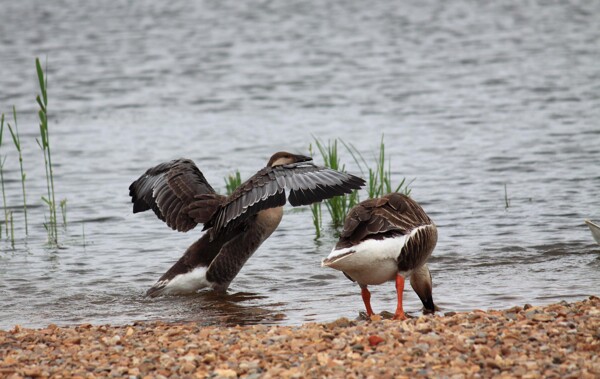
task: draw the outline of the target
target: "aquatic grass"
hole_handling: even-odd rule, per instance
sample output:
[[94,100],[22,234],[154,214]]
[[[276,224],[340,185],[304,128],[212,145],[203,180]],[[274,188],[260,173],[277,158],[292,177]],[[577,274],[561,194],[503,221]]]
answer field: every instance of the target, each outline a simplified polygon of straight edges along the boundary
[[[364,157],[356,147],[351,144],[344,142],[341,138],[340,140],[359,168],[363,176],[368,172],[368,177],[366,191],[369,198],[376,198],[392,192],[401,192],[409,197],[411,191],[405,177],[404,177],[396,187],[392,186],[391,160],[386,158],[384,137],[382,134],[378,153],[375,158],[375,168],[371,168]],[[324,202],[330,215],[334,228],[338,228],[343,225],[346,217],[351,208],[358,204],[360,200],[358,191],[353,191],[352,193],[344,196],[337,196]],[[313,136],[316,145],[324,161],[325,166],[340,171],[345,171],[345,165],[341,165],[338,150],[338,140],[328,141],[326,146],[320,140]],[[311,211],[317,239],[321,236],[322,224],[321,203],[316,203],[311,205]],[[312,144],[309,144],[309,151],[313,157]]]
[[[315,229],[315,240],[317,240],[321,237],[322,223],[322,213],[321,202],[317,202],[310,205],[311,213],[312,215],[313,225]],[[311,157],[315,156],[313,152],[312,144],[309,144],[309,152]]]
[[[326,207],[331,217],[331,221],[335,229],[343,225],[346,216],[349,210],[359,202],[358,191],[354,190],[349,195],[333,197],[324,201]],[[313,137],[316,145],[323,159],[325,166],[335,170],[345,172],[345,165],[341,165],[338,152],[338,143],[337,139],[328,142],[326,147],[319,139]],[[316,220],[313,217],[313,224],[317,224]],[[312,146],[310,146],[308,150],[312,150]],[[313,215],[316,213],[313,210]]]
[[319,239],[321,237],[322,221],[322,211],[321,204],[320,202],[318,203],[314,203],[310,205],[312,215],[313,223],[313,224],[315,228],[315,239]]
[[61,213],[62,217],[63,227],[65,230],[67,227],[67,199],[62,199],[59,204],[60,205]]
[[13,212],[9,210],[10,231],[10,239],[12,248],[14,249],[15,245],[14,227]]
[[47,187],[47,197],[42,197],[42,200],[47,204],[49,211],[49,222],[45,225],[48,235],[48,242],[52,245],[58,245],[58,235],[54,181],[51,152],[50,138],[48,124],[48,117],[47,108],[48,104],[47,89],[47,77],[44,76],[44,72],[40,63],[39,58],[36,58],[36,68],[41,94],[35,98],[40,108],[38,112],[40,123],[39,127],[40,131],[40,140],[36,139],[38,145],[43,152],[46,177]]
[[227,195],[231,195],[236,188],[240,186],[242,182],[241,177],[239,170],[236,170],[234,174],[229,176],[225,178],[226,191]]
[[86,246],[85,229],[85,223],[86,222],[82,221],[82,235],[83,245],[84,251]]
[[504,195],[505,205],[505,209],[508,209],[510,205],[510,201],[508,197],[507,190],[507,185],[505,182],[504,187]]
[[391,160],[387,160],[387,170],[386,167],[386,158],[384,137],[382,134],[378,153],[375,158],[375,169],[370,167],[360,152],[354,145],[345,143],[342,139],[342,142],[355,161],[364,176],[365,169],[368,173],[367,190],[368,198],[378,198],[388,193],[399,192],[409,196],[411,191],[409,187],[410,183],[406,183],[406,178],[403,178],[397,186],[393,187],[392,183],[391,166]]
[[[5,185],[4,178],[4,165],[6,160],[6,156],[2,157],[0,154],[0,180],[2,192],[3,205],[5,220],[5,227],[6,237],[9,238],[9,231],[8,227],[9,223],[9,214],[6,199]],[[1,113],[0,120],[0,148],[2,147],[4,127],[4,123],[5,115]],[[0,238],[1,236],[1,230],[0,232]]]
[[[58,230],[57,207],[54,182],[54,178],[48,121],[48,107],[47,80],[38,57],[35,61],[40,90],[35,100],[39,106],[38,114],[40,136],[35,139],[38,145],[43,152],[47,192],[41,199],[49,208],[49,217],[44,215],[44,227],[48,235],[48,244],[58,247]],[[7,121],[6,125],[9,131],[18,154],[20,173],[21,189],[23,201],[23,210],[25,225],[25,235],[29,236],[29,221],[26,182],[27,178],[24,165],[22,140],[19,131],[16,107],[14,105],[12,111],[13,124]],[[0,181],[4,212],[4,231],[6,238],[11,240],[14,248],[15,237],[14,222],[14,210],[10,210],[7,204],[4,171],[7,155],[0,155]],[[63,199],[60,203],[63,227],[67,228],[67,199]],[[3,146],[5,115],[1,113],[0,120],[0,151]],[[0,227],[0,238],[3,232]]]
[[[0,155],[0,178],[2,189],[3,205],[5,220],[5,226],[6,238],[10,237],[9,236],[9,232],[8,228],[9,222],[9,214],[8,205],[6,201],[6,197],[4,179],[4,165],[6,161],[6,156],[2,157]],[[1,231],[0,233],[0,239],[1,237]]]
[[26,186],[25,188],[26,175],[23,168],[23,160],[21,144],[20,135],[19,137],[16,109],[13,105],[13,110],[14,130],[10,123],[7,124],[15,146],[18,152],[20,169],[22,190],[23,202],[24,217],[25,225],[25,234],[28,235],[28,224],[27,207]]

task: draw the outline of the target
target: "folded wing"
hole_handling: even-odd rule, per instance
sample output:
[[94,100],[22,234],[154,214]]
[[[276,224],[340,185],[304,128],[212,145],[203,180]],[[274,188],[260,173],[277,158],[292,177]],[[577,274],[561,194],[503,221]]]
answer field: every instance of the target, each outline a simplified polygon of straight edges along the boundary
[[390,234],[407,234],[416,227],[431,224],[431,220],[419,205],[409,197],[398,193],[392,193],[380,198],[373,199],[362,202],[351,210],[347,216],[342,233],[336,248],[342,248],[351,246],[363,240],[368,236],[377,238],[377,234],[382,238],[390,236]]

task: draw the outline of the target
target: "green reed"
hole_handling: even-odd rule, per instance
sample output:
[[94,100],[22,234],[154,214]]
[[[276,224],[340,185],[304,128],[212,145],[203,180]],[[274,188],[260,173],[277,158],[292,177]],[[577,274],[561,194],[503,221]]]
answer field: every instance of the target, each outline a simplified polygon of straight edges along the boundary
[[[331,217],[331,220],[334,228],[338,228],[343,225],[346,216],[349,210],[359,202],[358,192],[356,190],[348,195],[342,196],[337,196],[324,201],[326,207]],[[326,146],[319,140],[315,137],[315,144],[323,159],[325,166],[335,170],[345,172],[345,165],[341,165],[338,153],[338,142],[335,138],[333,142],[329,141]],[[315,212],[313,209],[313,222],[316,226],[318,221],[314,218]],[[312,151],[312,146],[308,149]],[[320,206],[320,203],[314,206]]]
[[[4,165],[6,160],[6,156],[2,157],[0,154],[0,180],[2,191],[3,204],[5,220],[5,224],[6,237],[9,238],[9,213],[7,204],[6,199],[5,187],[4,178]],[[0,148],[2,147],[4,126],[4,121],[5,117],[3,113],[0,117]]]
[[505,205],[505,209],[508,209],[510,205],[510,201],[508,197],[507,190],[507,186],[505,182],[504,187],[504,195]]
[[23,202],[24,217],[25,223],[25,234],[28,235],[28,227],[27,206],[25,180],[26,182],[26,175],[24,171],[20,135],[19,137],[17,118],[16,109],[13,105],[13,110],[14,130],[9,122],[7,124],[15,146],[18,152],[20,169],[22,190]]
[[227,195],[231,195],[236,188],[240,186],[242,182],[241,177],[239,170],[235,170],[237,171],[232,175],[229,175],[229,176],[225,178],[226,191]]
[[67,199],[62,199],[59,204],[60,206],[62,218],[62,225],[65,230],[67,227]]
[[[315,229],[315,241],[321,237],[322,221],[322,213],[321,202],[317,202],[310,205],[312,215],[313,225]],[[309,150],[310,156],[313,157],[314,155],[312,147],[312,144],[309,144]]]
[[10,235],[11,245],[13,248],[14,250],[15,244],[14,227],[13,212],[11,211],[9,211],[10,223]]
[[[312,215],[313,225],[315,229],[315,240],[319,239],[321,235],[322,223],[322,215],[321,202],[317,202],[310,205],[311,213]],[[309,152],[311,157],[314,157],[313,149],[312,148],[312,144],[309,144]]]
[[384,136],[382,136],[379,147],[379,151],[375,157],[375,169],[371,168],[357,148],[351,144],[347,144],[341,141],[350,153],[364,175],[365,169],[368,173],[367,188],[367,193],[369,198],[375,198],[380,197],[388,193],[399,192],[409,196],[411,191],[405,178],[403,178],[397,186],[393,187],[392,183],[391,164],[391,160],[387,160],[387,169],[386,166],[386,158]]
[[313,224],[315,228],[315,239],[319,239],[321,237],[322,221],[322,212],[321,203],[320,202],[316,203],[310,204],[313,221]]
[[85,224],[82,220],[82,235],[83,247],[85,251],[86,244],[85,229]]
[[[382,136],[377,155],[375,157],[375,168],[369,167],[369,165],[358,149],[351,144],[348,144],[340,139],[340,141],[352,157],[362,173],[368,172],[368,177],[366,191],[369,198],[376,198],[392,192],[400,192],[409,195],[411,191],[404,177],[396,187],[392,186],[391,161],[386,157],[384,137]],[[358,191],[354,191],[348,195],[335,197],[324,202],[331,217],[333,226],[337,228],[343,225],[347,214],[351,208],[360,202]],[[328,141],[327,147],[318,139],[314,138],[317,147],[324,161],[325,166],[336,170],[345,171],[345,165],[341,165],[338,153],[338,140]],[[311,204],[311,208],[317,239],[320,237],[322,226],[321,203]],[[312,157],[312,143],[309,148]]]
[[47,204],[49,211],[49,222],[45,225],[48,235],[48,240],[51,245],[58,245],[58,240],[57,217],[52,163],[50,139],[48,124],[47,107],[48,103],[47,90],[47,78],[44,77],[44,72],[40,63],[39,58],[36,58],[36,68],[41,94],[35,98],[40,108],[38,112],[40,123],[39,127],[40,131],[40,140],[36,139],[37,143],[43,152],[47,186],[47,197],[42,197],[42,200]]

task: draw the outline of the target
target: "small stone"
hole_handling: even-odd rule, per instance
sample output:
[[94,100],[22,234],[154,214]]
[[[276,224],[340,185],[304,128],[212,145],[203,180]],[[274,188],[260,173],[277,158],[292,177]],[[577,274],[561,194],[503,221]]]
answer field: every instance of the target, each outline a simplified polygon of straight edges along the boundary
[[0,331],[0,378],[48,377],[82,379],[90,376],[134,378],[200,378],[225,379],[241,377],[250,379],[269,378],[337,377],[360,378],[364,377],[385,378],[435,377],[438,372],[449,378],[535,378],[540,377],[595,378],[600,370],[597,360],[600,335],[600,299],[592,298],[588,300],[521,309],[460,312],[448,317],[420,317],[403,321],[356,322],[342,319],[330,324],[308,323],[301,326],[252,325],[238,326],[202,326],[196,323],[137,323],[131,326],[83,325],[72,327],[52,326],[36,330],[18,327]]
[[548,314],[536,314],[532,316],[532,319],[535,321],[546,322],[554,320],[554,317]]
[[495,360],[491,359],[487,359],[485,362],[486,367],[488,367],[494,369],[501,369],[501,367]]
[[213,353],[208,353],[206,354],[205,354],[202,360],[203,363],[211,363],[215,361],[216,359],[216,355]]
[[182,364],[180,370],[184,373],[190,373],[194,371],[195,371],[196,367],[197,366],[190,362],[186,362]]
[[362,351],[364,350],[364,346],[360,344],[356,344],[351,346],[351,349],[357,351]]
[[332,344],[333,348],[337,350],[342,350],[346,347],[347,343],[345,339],[341,338],[335,338],[334,340],[333,338]]
[[375,335],[372,335],[368,337],[369,345],[371,346],[375,346],[385,341],[384,339],[379,336]]
[[128,371],[127,373],[131,376],[132,376],[136,377],[140,375],[140,371],[139,368],[135,367],[128,369]]
[[23,374],[27,377],[31,377],[33,378],[41,376],[41,369],[37,367],[32,367],[34,368],[27,368],[23,369]]
[[317,354],[317,359],[320,365],[323,366],[327,365],[330,359],[329,354],[325,353],[326,352],[322,352]]

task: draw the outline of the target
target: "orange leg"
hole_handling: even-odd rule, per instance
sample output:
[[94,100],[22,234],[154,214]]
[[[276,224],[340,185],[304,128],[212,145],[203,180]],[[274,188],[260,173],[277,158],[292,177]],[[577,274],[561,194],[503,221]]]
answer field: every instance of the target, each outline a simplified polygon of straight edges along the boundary
[[396,277],[397,304],[397,307],[393,319],[398,320],[406,320],[407,318],[403,310],[402,303],[403,299],[404,281],[405,283],[404,277],[398,274]]
[[370,316],[374,314],[374,313],[371,307],[370,301],[371,295],[367,288],[367,286],[361,286],[361,295],[367,311],[367,315]]

